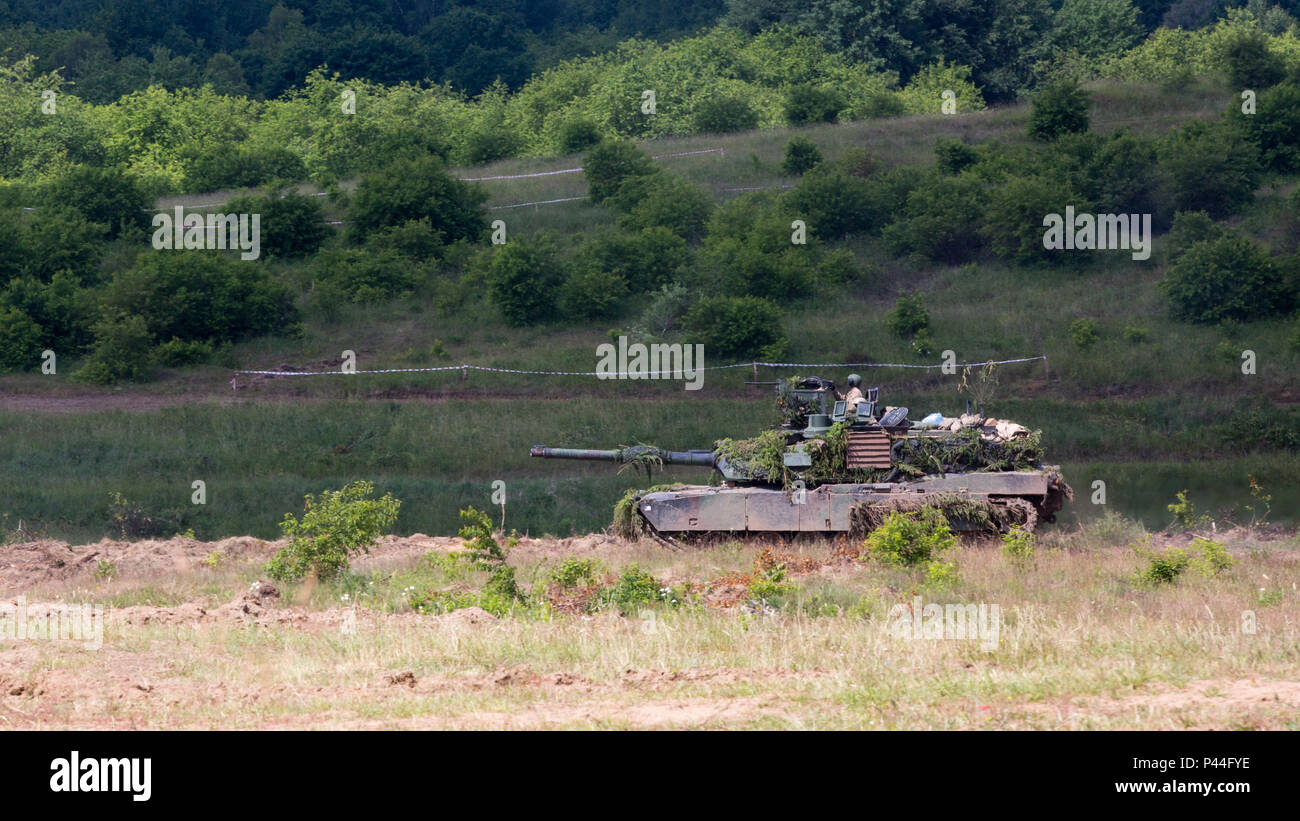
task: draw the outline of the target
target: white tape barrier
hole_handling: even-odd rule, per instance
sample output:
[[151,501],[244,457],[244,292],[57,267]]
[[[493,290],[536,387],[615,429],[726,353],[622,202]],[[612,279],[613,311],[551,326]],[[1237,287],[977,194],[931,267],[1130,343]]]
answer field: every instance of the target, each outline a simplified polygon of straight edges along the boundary
[[[473,371],[527,375],[604,377],[604,378],[633,376],[639,378],[673,375],[674,371],[662,371],[626,373],[576,372],[513,369],[464,364],[458,365],[416,368],[383,369],[346,371],[299,371],[235,370],[235,374],[278,376],[308,376],[439,372],[460,371],[464,372]],[[945,368],[946,364],[860,363],[782,363],[757,361],[714,366],[702,366],[691,370],[696,371],[765,367],[782,368],[885,368],[930,369]],[[991,364],[997,365],[1023,363],[1042,360],[1046,361],[1045,355],[1012,359],[967,363],[955,363],[949,367],[981,367]]]

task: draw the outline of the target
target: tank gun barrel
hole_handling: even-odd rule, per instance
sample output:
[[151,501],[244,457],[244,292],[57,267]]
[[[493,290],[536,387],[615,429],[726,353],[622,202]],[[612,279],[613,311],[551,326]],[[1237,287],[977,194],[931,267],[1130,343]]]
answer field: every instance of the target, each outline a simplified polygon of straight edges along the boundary
[[647,446],[638,446],[609,450],[554,448],[539,445],[531,447],[530,457],[553,459],[567,459],[624,463],[631,463],[641,461],[656,461],[663,464],[714,467],[716,463],[715,453],[710,450],[669,451]]

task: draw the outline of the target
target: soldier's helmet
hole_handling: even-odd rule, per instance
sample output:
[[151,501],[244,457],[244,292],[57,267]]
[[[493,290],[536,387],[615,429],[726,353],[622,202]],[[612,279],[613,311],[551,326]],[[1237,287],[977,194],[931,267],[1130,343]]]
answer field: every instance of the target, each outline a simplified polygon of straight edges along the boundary
[[860,375],[856,374],[850,374],[847,379],[847,382],[850,387],[859,387],[861,383],[861,379]]

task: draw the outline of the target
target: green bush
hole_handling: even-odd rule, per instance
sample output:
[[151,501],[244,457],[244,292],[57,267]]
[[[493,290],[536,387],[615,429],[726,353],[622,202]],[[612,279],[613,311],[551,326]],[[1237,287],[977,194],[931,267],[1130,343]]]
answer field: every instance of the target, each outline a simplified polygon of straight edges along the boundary
[[1251,201],[1260,178],[1259,147],[1239,130],[1220,124],[1193,123],[1169,134],[1160,143],[1158,149],[1163,202],[1172,212],[1205,210],[1211,217],[1219,218],[1233,213]]
[[1172,264],[1194,245],[1200,242],[1217,240],[1227,235],[1227,230],[1215,221],[1204,211],[1181,211],[1175,214],[1171,228],[1164,240],[1167,258]]
[[930,326],[930,318],[928,312],[920,295],[914,293],[899,296],[887,319],[887,324],[892,334],[901,339],[910,339],[923,330],[928,330]]
[[681,177],[660,173],[624,180],[616,194],[606,200],[607,204],[619,212],[618,223],[623,229],[636,230],[658,227],[666,228],[678,236],[688,240],[700,237],[713,207],[712,199],[698,186]]
[[709,98],[698,106],[693,116],[694,134],[718,134],[754,130],[758,125],[758,113],[744,100],[738,97],[721,96]]
[[49,207],[75,209],[89,222],[106,226],[110,237],[114,238],[131,229],[145,230],[150,224],[149,212],[152,204],[142,187],[126,172],[119,168],[104,168],[76,165],[48,183],[43,192],[42,201]]
[[1095,319],[1089,318],[1079,318],[1070,323],[1069,330],[1069,335],[1072,342],[1077,348],[1086,349],[1095,344],[1100,338],[1099,326]]
[[[1082,261],[1086,256],[1044,246],[1044,214],[1064,214],[1066,205],[1073,204],[1078,211],[1087,213],[1089,206],[1083,198],[1073,193],[1067,184],[1039,175],[1024,177],[1012,177],[994,188],[988,196],[985,219],[981,227],[991,249],[1001,259],[1023,265],[1034,264],[1061,264]],[[1072,226],[1066,226],[1066,230],[1073,230]]]
[[819,148],[813,142],[801,137],[796,137],[787,142],[781,167],[782,173],[788,176],[800,176],[823,162],[823,156]]
[[260,249],[265,256],[297,258],[314,255],[332,231],[325,223],[325,213],[319,199],[294,192],[272,192],[264,196],[231,200],[225,207],[225,213],[260,213],[261,242]]
[[377,172],[362,177],[352,198],[349,209],[350,235],[355,242],[363,241],[372,233],[387,227],[398,226],[414,220],[427,220],[446,242],[481,239],[487,231],[486,192],[482,187],[462,182],[451,177],[436,155],[396,160]]
[[322,303],[334,299],[363,303],[378,301],[413,291],[417,284],[416,274],[422,270],[391,250],[382,250],[367,248],[333,248],[320,253],[308,263],[306,269],[314,279],[312,298],[313,307],[329,313],[331,309]]
[[1035,140],[1050,141],[1066,134],[1088,131],[1089,126],[1089,110],[1091,101],[1086,92],[1074,80],[1062,80],[1047,85],[1033,99],[1028,128],[1029,136]]
[[593,232],[586,237],[577,254],[576,266],[602,270],[621,277],[630,291],[636,293],[651,291],[681,280],[691,256],[685,241],[666,227],[653,226],[639,231],[611,231]]
[[628,291],[627,281],[619,274],[599,267],[574,267],[559,292],[559,310],[564,316],[579,319],[587,319],[610,316],[615,313],[621,299]]
[[470,507],[459,512],[464,523],[458,534],[467,544],[469,561],[478,569],[488,571],[490,575],[480,596],[481,606],[498,615],[525,598],[517,585],[514,568],[507,562],[507,550],[497,542],[493,535],[491,520],[486,514]]
[[306,494],[302,519],[287,513],[281,523],[281,529],[290,542],[274,555],[265,569],[273,579],[285,582],[299,581],[311,574],[321,581],[330,581],[349,569],[349,556],[366,551],[382,535],[386,534],[396,521],[401,502],[388,494],[373,500],[374,483],[356,480],[337,491],[323,491],[318,498],[311,494]]
[[1244,114],[1236,103],[1230,110],[1230,117],[1243,128],[1244,133],[1260,148],[1260,159],[1264,167],[1283,173],[1300,170],[1300,85],[1284,84],[1260,93],[1257,99],[1256,111],[1252,114]]
[[607,607],[613,607],[625,614],[630,613],[635,606],[654,603],[661,600],[660,592],[661,586],[655,577],[636,563],[632,563],[627,566],[612,587],[602,593],[602,604]]
[[1016,527],[1001,535],[1001,551],[1003,555],[1014,562],[1021,563],[1032,561],[1036,550],[1035,536],[1032,532]]
[[213,353],[213,347],[211,343],[197,340],[190,341],[173,338],[167,342],[158,345],[155,351],[155,356],[159,364],[170,367],[176,367],[203,363],[208,361]]
[[599,126],[591,119],[584,117],[577,117],[566,121],[561,128],[559,136],[559,147],[562,154],[573,154],[583,152],[600,143],[602,136]]
[[630,141],[615,139],[606,139],[586,153],[583,158],[583,173],[588,182],[590,200],[599,204],[616,194],[621,186],[630,179],[655,175],[660,172],[649,155]]
[[799,85],[791,88],[787,94],[784,111],[787,122],[791,125],[796,126],[822,122],[834,122],[840,112],[847,108],[847,102],[839,90],[809,85]]
[[1244,238],[1227,236],[1194,244],[1174,262],[1159,286],[1170,302],[1171,313],[1175,318],[1198,323],[1216,323],[1225,320],[1245,321],[1268,318],[1289,312],[1295,304],[1296,295],[1279,268],[1262,250]]
[[937,560],[940,555],[956,547],[957,542],[943,513],[935,508],[928,507],[912,512],[894,511],[889,513],[879,527],[875,528],[867,537],[864,544],[866,550],[865,557],[874,558],[891,565],[907,567],[921,565]]
[[945,174],[957,174],[978,161],[979,156],[975,149],[958,140],[943,138],[938,138],[934,147],[937,167]]
[[488,294],[509,324],[519,326],[549,322],[557,317],[560,290],[566,278],[562,262],[549,236],[534,235],[528,238],[514,240],[493,250],[487,272]]
[[77,380],[99,384],[114,384],[121,381],[144,381],[148,379],[150,366],[153,362],[152,349],[153,337],[143,317],[114,314],[93,324],[94,341],[90,355],[72,377]]
[[18,308],[0,306],[0,373],[16,370],[25,370],[33,367],[40,363],[42,330],[27,314]]
[[1286,72],[1286,67],[1282,57],[1271,49],[1268,36],[1260,30],[1245,30],[1237,32],[1222,48],[1222,60],[1228,80],[1236,90],[1250,89],[1259,91],[1274,85],[1282,80]]
[[551,571],[550,582],[563,589],[569,589],[581,586],[590,586],[598,583],[605,571],[604,565],[600,560],[592,558],[578,558],[570,557],[565,559]]
[[984,181],[969,171],[955,177],[928,176],[909,191],[901,215],[885,229],[882,235],[893,251],[900,254],[914,253],[932,260],[956,265],[975,256],[983,247],[982,216],[987,208],[987,193]]
[[701,299],[689,309],[684,323],[690,334],[689,341],[704,344],[706,356],[724,359],[750,357],[766,358],[781,356],[788,341],[782,325],[781,311],[773,302],[760,297],[713,296]]
[[786,202],[791,211],[806,221],[810,234],[823,239],[837,239],[846,235],[878,228],[887,216],[878,198],[873,195],[872,181],[827,168],[823,164],[806,173],[796,186],[786,194]]
[[117,274],[105,290],[103,301],[106,310],[143,319],[150,335],[158,339],[235,341],[288,328],[297,320],[290,291],[264,267],[233,259],[215,252],[147,251],[138,256],[133,268]]

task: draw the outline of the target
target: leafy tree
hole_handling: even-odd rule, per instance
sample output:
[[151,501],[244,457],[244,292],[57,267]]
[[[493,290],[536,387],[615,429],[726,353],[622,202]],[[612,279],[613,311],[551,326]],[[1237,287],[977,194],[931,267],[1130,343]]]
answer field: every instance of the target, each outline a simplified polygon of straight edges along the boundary
[[801,175],[815,167],[823,161],[822,153],[814,143],[802,137],[795,137],[787,143],[781,168],[783,173],[789,176],[796,176]]
[[1291,310],[1297,296],[1275,263],[1254,244],[1240,237],[1226,236],[1193,244],[1174,263],[1159,285],[1170,301],[1171,313],[1175,318],[1200,323],[1215,323],[1225,320],[1247,321],[1275,316]]
[[331,580],[348,570],[350,556],[364,552],[392,527],[396,520],[401,502],[388,494],[373,500],[374,483],[366,481],[354,481],[337,491],[325,490],[318,499],[312,494],[306,494],[302,519],[286,513],[280,527],[290,542],[267,563],[267,573],[274,579],[286,582],[300,581],[310,574],[323,581]]
[[809,171],[787,195],[788,208],[806,220],[809,231],[816,236],[824,239],[839,238],[848,234],[877,227],[885,216],[877,207],[871,182],[863,178],[826,169],[822,166]]
[[652,175],[632,178],[623,182],[615,195],[607,200],[609,205],[620,212],[618,220],[622,227],[634,230],[655,227],[662,227],[687,240],[699,238],[714,204],[700,187],[676,175],[660,173]]
[[303,257],[315,254],[332,231],[325,223],[325,214],[319,199],[294,192],[281,192],[273,191],[265,196],[232,200],[226,206],[228,213],[259,213],[262,232],[261,252],[274,257]]
[[694,132],[703,134],[728,133],[753,130],[758,127],[758,114],[743,98],[728,96],[720,96],[708,99],[697,108],[693,116]]
[[427,156],[396,161],[382,171],[363,177],[352,199],[349,213],[352,223],[350,234],[357,241],[382,228],[400,225],[412,220],[426,219],[449,242],[460,239],[477,240],[487,231],[487,220],[484,206],[487,196],[481,187],[470,185],[452,178],[437,157]]
[[834,122],[840,112],[847,108],[847,102],[838,90],[810,85],[797,85],[788,92],[785,105],[785,118],[792,127],[824,122]]
[[913,293],[900,296],[897,300],[887,319],[888,326],[892,334],[901,339],[910,339],[920,332],[930,329],[930,317],[922,299],[919,295]]
[[1052,37],[1056,48],[1071,49],[1089,57],[1096,57],[1122,51],[1133,46],[1144,33],[1137,20],[1138,12],[1130,0],[1064,0],[1053,19]]
[[629,141],[608,139],[593,148],[583,157],[583,172],[587,179],[591,201],[600,204],[616,194],[623,183],[632,178],[652,176],[660,172],[648,154]]
[[1028,130],[1034,140],[1051,141],[1064,134],[1088,131],[1089,125],[1088,110],[1092,102],[1086,93],[1073,79],[1048,84],[1033,100]]
[[74,209],[89,222],[106,225],[109,237],[116,237],[130,228],[144,230],[149,224],[150,202],[140,185],[122,169],[76,166],[51,181],[43,193],[42,200],[47,207]]
[[1237,33],[1222,47],[1222,58],[1229,81],[1236,89],[1251,89],[1259,91],[1272,86],[1282,80],[1286,72],[1286,67],[1281,57],[1271,49],[1267,35],[1258,30],[1245,30]]
[[1158,149],[1162,181],[1163,199],[1172,211],[1190,211],[1203,210],[1217,218],[1233,213],[1252,199],[1260,177],[1259,148],[1238,130],[1219,124],[1193,123],[1169,134],[1161,142]]
[[729,358],[749,356],[767,357],[781,355],[788,341],[781,323],[781,312],[775,304],[766,299],[755,297],[714,296],[701,299],[688,311],[685,322],[691,341],[705,345],[705,355],[713,357]]
[[1242,113],[1238,104],[1229,109],[1230,117],[1239,124],[1244,132],[1260,149],[1260,158],[1264,166],[1275,171],[1286,172],[1300,170],[1300,85],[1288,84],[1276,86],[1259,94],[1255,113],[1247,115]]
[[955,177],[931,177],[922,181],[908,193],[902,216],[884,229],[883,236],[896,253],[915,253],[932,260],[955,264],[965,261],[977,253],[984,246],[981,229],[982,214],[987,206],[986,186],[983,180],[968,171]]
[[114,384],[121,381],[144,381],[148,379],[150,366],[153,360],[151,349],[153,339],[144,317],[111,313],[93,325],[94,342],[90,356],[73,375],[75,380],[101,384]]
[[596,145],[601,141],[602,135],[599,127],[591,118],[579,117],[565,121],[561,129],[559,146],[561,153],[568,154],[583,152]]
[[183,340],[236,341],[286,328],[297,319],[290,294],[285,286],[270,275],[264,267],[211,252],[189,251],[152,251],[139,255],[134,267],[115,275],[104,293],[104,304],[107,315],[119,314],[140,320],[151,337],[166,340],[176,337]]
[[566,278],[564,268],[551,240],[543,235],[521,240],[515,240],[494,249],[487,270],[488,294],[509,324],[519,326],[547,322],[556,318],[559,291]]
[[620,274],[595,267],[575,267],[570,272],[559,293],[559,309],[564,316],[580,319],[587,319],[610,316],[615,312],[620,300],[628,291],[627,282]]
[[622,278],[627,288],[636,293],[651,291],[682,279],[691,256],[685,241],[666,227],[653,226],[636,232],[626,231],[603,232],[589,236],[578,251],[576,266],[580,268],[601,270]]
[[16,370],[29,369],[40,362],[42,330],[28,315],[19,309],[11,306],[0,306],[0,373]]

